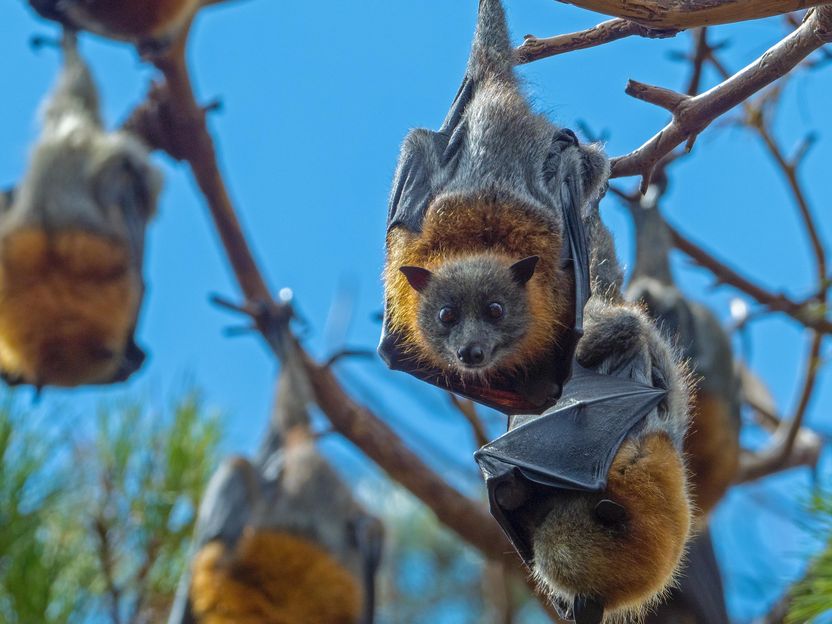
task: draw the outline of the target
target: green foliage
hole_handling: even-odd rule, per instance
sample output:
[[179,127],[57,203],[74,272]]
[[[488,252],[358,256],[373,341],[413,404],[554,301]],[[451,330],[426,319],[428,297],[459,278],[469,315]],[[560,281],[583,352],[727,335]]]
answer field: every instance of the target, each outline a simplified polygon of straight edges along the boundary
[[786,619],[787,624],[800,624],[817,620],[822,616],[832,614],[832,495],[827,494],[823,496],[818,496],[813,504],[817,525],[815,529],[825,540],[825,546],[811,563],[804,579],[793,588],[789,613]]
[[115,407],[100,407],[94,434],[82,438],[44,437],[49,415],[39,427],[31,423],[28,414],[9,401],[0,413],[0,621],[10,624],[58,624],[83,621],[91,614],[109,614],[110,621],[129,623],[159,621],[168,608],[186,560],[188,544],[202,491],[216,464],[221,430],[217,416],[206,416],[198,394],[191,391],[175,403],[170,414],[161,414],[134,401]]

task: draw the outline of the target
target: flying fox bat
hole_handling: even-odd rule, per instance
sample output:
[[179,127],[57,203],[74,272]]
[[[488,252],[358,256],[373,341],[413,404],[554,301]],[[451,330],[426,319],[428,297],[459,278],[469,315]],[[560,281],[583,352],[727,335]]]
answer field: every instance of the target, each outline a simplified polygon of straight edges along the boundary
[[145,356],[133,337],[144,292],[142,269],[147,225],[155,212],[162,177],[151,162],[148,149],[135,137],[126,131],[106,132],[100,118],[97,90],[88,68],[78,52],[74,35],[67,33],[63,40],[64,66],[56,88],[43,105],[43,130],[31,154],[27,172],[14,191],[5,193],[0,208],[0,372],[7,382],[70,387],[89,384],[105,384],[123,381],[140,368]]
[[740,446],[739,437],[741,422],[740,408],[741,398],[740,385],[729,337],[714,314],[701,304],[688,300],[675,284],[669,260],[671,245],[669,232],[654,199],[656,193],[649,191],[639,202],[627,202],[636,228],[636,261],[626,296],[628,300],[642,303],[650,315],[689,363],[695,378],[691,426],[684,446],[691,474],[693,500],[698,517],[704,521],[732,484],[739,468]]
[[379,350],[390,366],[510,413],[508,433],[482,448],[476,456],[486,480],[492,512],[518,551],[568,614],[580,624],[639,614],[665,591],[678,569],[691,526],[682,444],[688,421],[688,388],[685,370],[650,318],[620,297],[618,267],[609,235],[598,217],[597,199],[609,174],[607,160],[596,146],[580,145],[573,133],[532,112],[518,87],[504,12],[499,0],[481,0],[478,27],[465,80],[439,133],[420,129],[409,133],[402,150],[389,206],[385,277],[385,325]]
[[374,618],[375,578],[381,556],[383,536],[382,524],[356,503],[349,489],[317,451],[310,429],[302,387],[291,368],[293,364],[286,363],[281,375],[275,412],[262,448],[253,462],[237,457],[226,461],[212,478],[199,512],[191,569],[182,581],[168,624],[372,624]]

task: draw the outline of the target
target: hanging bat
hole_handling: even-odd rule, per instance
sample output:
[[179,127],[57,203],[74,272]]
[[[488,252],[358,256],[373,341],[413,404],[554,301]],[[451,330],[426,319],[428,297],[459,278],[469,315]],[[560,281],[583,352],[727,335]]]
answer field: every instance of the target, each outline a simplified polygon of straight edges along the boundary
[[375,578],[381,555],[383,536],[382,524],[356,504],[349,489],[316,450],[310,430],[301,384],[287,361],[280,377],[276,410],[261,451],[253,463],[239,457],[225,462],[211,480],[200,508],[195,539],[195,553],[189,575],[184,576],[168,624],[372,624],[374,618]]
[[[649,191],[638,203],[628,202],[636,230],[636,261],[626,296],[628,300],[642,303],[648,312],[689,363],[696,380],[693,400],[692,423],[684,445],[692,480],[692,495],[698,517],[704,522],[733,482],[739,468],[740,446],[740,385],[734,362],[730,339],[713,313],[705,307],[687,299],[675,285],[669,261],[671,245],[669,232],[654,199],[661,194]],[[660,177],[655,183],[665,184]]]
[[186,30],[197,11],[203,6],[219,3],[224,0],[30,0],[31,6],[43,17],[56,21],[71,30],[85,30],[108,38],[127,41],[137,45],[141,51],[161,52],[173,43],[182,32]]
[[612,289],[596,280],[593,295],[585,307],[585,335],[578,344],[573,373],[556,405],[542,414],[510,416],[508,432],[480,449],[475,455],[486,480],[492,513],[540,582],[550,590],[563,616],[580,624],[637,620],[660,600],[677,575],[690,530],[691,513],[682,445],[687,426],[689,394],[683,368],[652,322],[637,308],[618,300]]
[[560,128],[530,109],[513,72],[513,57],[501,5],[493,0],[484,0],[465,80],[440,131],[417,129],[404,140],[390,201],[386,245],[384,330],[379,351],[389,365],[508,412],[545,409],[557,399],[562,382],[567,378],[577,337],[575,298],[570,239],[575,229],[569,224],[587,203],[601,192],[610,166],[597,145],[581,145],[571,130]]
[[621,300],[614,249],[593,202],[606,180],[609,165],[597,147],[579,145],[573,134],[532,113],[518,89],[504,14],[500,0],[481,0],[478,27],[466,79],[440,132],[413,131],[405,141],[391,199],[385,273],[385,327],[379,351],[390,365],[510,413],[509,432],[476,453],[487,484],[493,514],[535,575],[579,624],[596,624],[604,619],[639,614],[662,594],[677,572],[690,528],[690,508],[682,446],[688,420],[688,387],[684,369],[652,321],[636,307]]
[[133,339],[144,290],[142,271],[146,225],[155,213],[162,176],[150,162],[149,151],[137,138],[124,131],[106,132],[100,118],[97,91],[89,70],[77,51],[75,37],[67,33],[63,40],[64,66],[56,88],[44,104],[42,133],[33,149],[27,172],[17,188],[3,197],[0,213],[0,371],[7,382],[71,387],[88,384],[104,384],[123,381],[140,368],[145,356]]

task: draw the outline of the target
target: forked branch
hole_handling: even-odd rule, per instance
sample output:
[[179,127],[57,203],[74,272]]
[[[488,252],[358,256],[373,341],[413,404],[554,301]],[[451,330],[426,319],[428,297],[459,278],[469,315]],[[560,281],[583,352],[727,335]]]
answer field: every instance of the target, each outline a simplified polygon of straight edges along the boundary
[[[648,177],[658,162],[683,142],[689,145],[713,120],[744,101],[793,69],[804,59],[825,44],[832,41],[832,5],[824,5],[812,10],[798,28],[745,68],[711,89],[697,96],[689,97],[677,94],[676,105],[671,122],[643,145],[629,154],[613,159],[612,177],[639,175]],[[658,93],[658,88],[642,84],[638,91],[640,98],[647,101],[668,103],[670,99],[665,89]]]

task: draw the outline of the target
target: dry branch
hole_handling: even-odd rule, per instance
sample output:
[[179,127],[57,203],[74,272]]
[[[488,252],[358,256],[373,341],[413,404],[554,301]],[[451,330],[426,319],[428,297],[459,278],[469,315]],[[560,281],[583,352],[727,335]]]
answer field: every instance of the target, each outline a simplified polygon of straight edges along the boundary
[[691,258],[695,263],[711,272],[720,283],[729,285],[746,294],[772,311],[779,312],[786,314],[805,326],[821,333],[827,334],[832,333],[832,321],[825,317],[822,310],[811,302],[797,302],[781,293],[775,293],[768,290],[746,278],[724,263],[685,237],[677,230],[668,224],[674,246]]
[[823,4],[827,0],[625,0],[559,0],[559,1],[600,13],[633,21],[652,28],[680,30],[702,26],[732,23],[774,16]]
[[[657,163],[685,140],[690,144],[712,121],[789,72],[810,54],[832,40],[832,5],[825,5],[811,11],[799,27],[755,61],[717,86],[697,96],[687,97],[679,93],[671,122],[646,143],[628,155],[613,159],[613,177],[640,175],[648,177]],[[640,91],[641,99],[668,101],[667,92],[660,95],[651,92],[658,88],[642,85]]]
[[603,22],[594,27],[581,31],[545,38],[538,38],[532,35],[527,35],[522,45],[517,48],[516,52],[518,64],[523,64],[572,51],[598,46],[631,36],[638,36],[648,38],[667,38],[675,36],[680,31],[673,29],[657,29],[646,27],[630,20],[617,18]]

